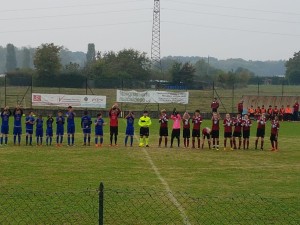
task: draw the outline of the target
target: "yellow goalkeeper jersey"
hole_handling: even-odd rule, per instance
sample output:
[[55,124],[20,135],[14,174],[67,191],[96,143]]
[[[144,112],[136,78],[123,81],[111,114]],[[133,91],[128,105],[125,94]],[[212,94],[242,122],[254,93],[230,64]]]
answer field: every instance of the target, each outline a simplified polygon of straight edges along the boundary
[[150,117],[146,116],[147,117],[144,116],[140,117],[140,118],[138,122],[139,126],[142,127],[149,127],[152,123]]

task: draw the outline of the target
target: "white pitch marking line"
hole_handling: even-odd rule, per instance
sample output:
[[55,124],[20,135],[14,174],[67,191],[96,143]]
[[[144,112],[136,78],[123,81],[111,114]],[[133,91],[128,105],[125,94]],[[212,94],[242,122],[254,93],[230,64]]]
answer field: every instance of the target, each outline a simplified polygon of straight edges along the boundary
[[[191,225],[185,212],[183,207],[182,206],[176,198],[171,190],[169,185],[166,181],[162,176],[153,161],[147,150],[146,150],[144,146],[142,149],[145,154],[147,159],[150,164],[156,175],[163,185],[168,194],[168,196],[171,201],[176,207],[178,209],[183,220],[183,224],[187,225]],[[137,136],[135,135],[136,140],[139,142],[139,140]]]

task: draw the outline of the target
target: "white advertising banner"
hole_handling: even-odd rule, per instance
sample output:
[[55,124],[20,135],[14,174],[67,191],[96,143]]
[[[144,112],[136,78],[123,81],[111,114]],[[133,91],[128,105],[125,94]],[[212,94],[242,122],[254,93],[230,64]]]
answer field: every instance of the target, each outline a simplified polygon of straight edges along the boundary
[[32,93],[32,106],[54,106],[69,107],[67,106],[86,108],[106,108],[106,96],[84,95],[75,95],[53,94],[48,94]]
[[131,103],[173,103],[184,104],[188,104],[189,98],[189,92],[177,92],[157,91],[143,91],[145,92],[129,91],[117,90],[117,97],[116,101],[118,102]]

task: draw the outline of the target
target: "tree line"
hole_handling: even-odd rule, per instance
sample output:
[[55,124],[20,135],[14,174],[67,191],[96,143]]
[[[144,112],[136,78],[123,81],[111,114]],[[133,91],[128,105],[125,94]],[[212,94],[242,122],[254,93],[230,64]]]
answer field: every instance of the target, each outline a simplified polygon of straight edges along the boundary
[[[34,49],[22,48],[22,67],[18,66],[16,47],[12,44],[6,45],[6,54],[5,63],[9,85],[27,85],[33,81],[35,86],[83,87],[87,80],[91,80],[96,87],[111,88],[116,88],[124,85],[130,88],[146,87],[151,81],[160,85],[170,85],[183,86],[189,89],[200,89],[208,87],[213,83],[224,88],[243,87],[250,83],[261,82],[253,72],[247,69],[240,67],[234,70],[225,71],[214,67],[202,58],[195,62],[181,62],[175,59],[162,60],[162,65],[153,65],[146,53],[133,49],[124,49],[117,52],[112,51],[106,52],[101,52],[97,51],[93,43],[88,44],[87,53],[80,57],[85,57],[84,64],[75,61],[68,57],[69,51],[62,46],[58,46],[52,43],[45,43]],[[274,82],[281,83],[284,79],[295,84],[300,84],[300,51],[286,62],[286,78],[273,78]]]

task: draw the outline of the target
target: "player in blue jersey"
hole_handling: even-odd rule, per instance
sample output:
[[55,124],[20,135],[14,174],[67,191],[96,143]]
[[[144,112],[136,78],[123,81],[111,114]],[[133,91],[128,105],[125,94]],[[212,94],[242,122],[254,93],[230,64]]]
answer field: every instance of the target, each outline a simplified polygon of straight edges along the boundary
[[[104,119],[103,121],[102,114],[100,113],[98,114],[97,115],[97,119],[95,121],[95,146],[97,147],[101,147],[103,143],[103,127],[105,124]],[[99,141],[98,143],[98,139],[100,139]]]
[[17,106],[14,110],[13,112],[14,120],[14,128],[13,132],[14,138],[14,145],[16,145],[16,142],[18,136],[18,145],[20,146],[21,141],[22,129],[22,125],[21,121],[23,113],[23,110],[19,107],[21,106]]
[[39,115],[37,119],[35,120],[36,128],[36,136],[37,146],[42,146],[43,138],[43,121],[44,123],[42,116],[43,115]]
[[88,111],[84,111],[84,114],[82,118],[81,119],[81,126],[83,131],[84,137],[84,143],[83,145],[85,146],[88,139],[88,146],[90,146],[91,132],[91,125],[92,123],[91,118],[88,114]]
[[46,145],[49,146],[47,145],[52,145],[53,131],[53,124],[54,120],[51,113],[50,115],[49,113],[46,123]]
[[30,111],[28,115],[25,120],[26,128],[26,145],[28,145],[28,138],[29,140],[29,145],[32,145],[32,139],[33,129],[33,125],[35,121],[35,119],[33,115],[34,114],[33,111]]
[[68,112],[66,113],[67,121],[67,128],[68,142],[68,146],[73,146],[74,144],[75,125],[75,123],[74,119],[76,115],[73,110],[72,106],[69,106],[68,108]]
[[62,145],[64,133],[64,127],[65,119],[61,111],[58,111],[58,113],[56,119],[57,128],[56,129],[56,141],[57,147],[63,146]]
[[2,125],[1,126],[1,132],[0,145],[2,145],[3,144],[3,140],[4,138],[4,143],[6,146],[8,142],[9,125],[9,117],[11,116],[11,112],[8,106],[6,106],[1,112]]
[[129,135],[130,137],[130,146],[131,148],[133,144],[134,128],[134,113],[130,111],[128,115],[124,118],[127,120],[126,132],[125,141],[125,148],[127,145]]

